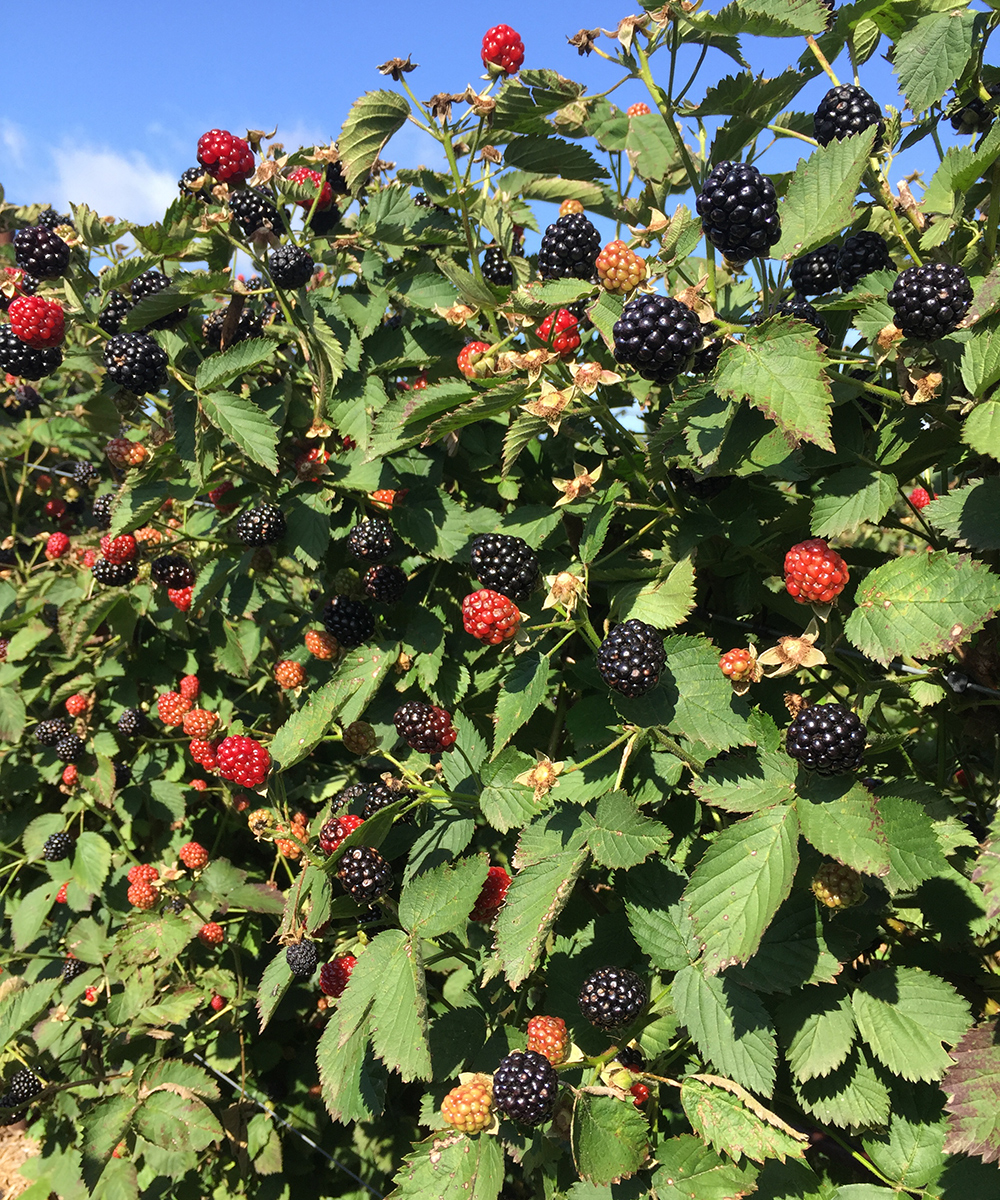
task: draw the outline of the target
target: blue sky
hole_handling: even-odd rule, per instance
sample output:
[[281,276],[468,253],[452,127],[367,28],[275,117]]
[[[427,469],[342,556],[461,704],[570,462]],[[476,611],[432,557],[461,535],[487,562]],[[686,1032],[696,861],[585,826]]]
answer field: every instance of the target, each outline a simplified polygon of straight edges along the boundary
[[[194,164],[197,136],[214,125],[241,133],[248,127],[277,131],[287,146],[332,140],[353,100],[366,90],[395,86],[374,69],[385,59],[409,54],[421,66],[407,78],[421,100],[438,91],[461,91],[483,73],[478,51],[487,25],[505,21],[519,30],[526,45],[526,67],[552,67],[599,92],[618,79],[618,68],[595,55],[581,58],[566,39],[582,27],[612,27],[630,10],[596,0],[578,0],[571,6],[518,2],[491,9],[489,18],[466,0],[435,0],[434,5],[386,0],[369,6],[245,0],[238,3],[176,0],[168,7],[106,0],[93,6],[54,0],[45,6],[43,52],[38,21],[8,21],[4,33],[5,62],[18,65],[0,101],[0,179],[9,202],[47,201],[64,210],[69,200],[86,202],[101,213],[142,221],[153,219],[175,195],[179,172]],[[409,125],[392,141],[387,155],[401,165],[437,164],[436,146],[419,130]],[[745,47],[756,68],[772,74],[796,59],[806,45],[801,38]],[[901,104],[890,68],[878,54],[862,68],[862,82],[883,103]],[[706,84],[738,67],[713,51],[702,74]],[[893,183],[914,166],[934,167],[931,143],[922,144],[918,159],[895,165]],[[640,82],[632,80],[613,96],[622,107],[646,95]],[[812,108],[830,84],[821,78],[795,103]],[[807,146],[790,142],[775,167],[790,167]],[[37,63],[42,52],[45,69],[27,81],[25,64]],[[699,81],[689,95],[696,99],[705,89]],[[851,79],[844,57],[842,79]]]

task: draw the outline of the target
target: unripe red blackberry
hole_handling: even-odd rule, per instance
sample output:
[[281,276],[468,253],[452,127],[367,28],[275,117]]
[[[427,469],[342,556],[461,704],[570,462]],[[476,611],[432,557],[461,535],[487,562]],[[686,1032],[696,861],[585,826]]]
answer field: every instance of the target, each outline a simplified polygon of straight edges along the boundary
[[179,848],[178,857],[187,869],[196,870],[205,867],[209,860],[208,852],[202,845],[196,842],[190,842]]
[[866,898],[861,877],[854,869],[837,862],[826,862],[819,868],[812,882],[812,890],[817,899],[827,907],[833,909],[854,907],[862,903]]
[[554,1067],[566,1060],[569,1048],[569,1038],[565,1022],[562,1018],[541,1015],[530,1018],[527,1027],[527,1050],[543,1055]]
[[485,1076],[479,1076],[450,1090],[442,1102],[440,1111],[443,1121],[466,1134],[475,1134],[489,1127],[493,1123],[492,1108],[492,1080]]
[[350,834],[363,824],[363,819],[357,815],[348,813],[340,816],[332,817],[324,823],[319,834],[320,847],[327,856],[332,855],[335,851]]
[[507,597],[489,588],[484,588],[465,597],[462,603],[463,626],[465,631],[477,639],[493,645],[498,645],[516,636],[521,624],[521,613],[515,604]]
[[627,697],[638,697],[654,687],[665,664],[662,632],[651,625],[634,618],[614,627],[604,639],[598,649],[597,660],[598,671],[608,687]]
[[847,238],[838,252],[836,266],[840,287],[845,291],[852,289],[869,273],[894,267],[887,244],[881,235],[872,231],[862,231]]
[[348,893],[359,903],[370,903],[390,890],[394,882],[393,872],[390,866],[377,850],[366,846],[355,846],[347,850],[342,856],[337,873],[337,878]]
[[469,915],[469,919],[482,923],[490,923],[503,905],[507,891],[511,882],[511,877],[503,867],[491,866],[488,871],[487,877],[474,906]]
[[384,603],[397,603],[405,593],[407,585],[407,574],[396,565],[382,563],[374,565],[367,570],[362,581],[365,592],[371,599]]
[[642,1011],[648,1000],[648,990],[646,984],[636,973],[624,968],[610,966],[599,969],[590,975],[584,983],[579,996],[579,1006],[585,1018],[598,1028],[607,1029],[619,1028],[632,1022]]
[[309,186],[310,193],[308,198],[296,201],[299,207],[309,210],[315,205],[315,212],[322,212],[330,208],[333,202],[333,189],[323,176],[317,171],[303,164],[291,171],[288,176],[289,181],[296,184]]
[[223,929],[217,922],[209,922],[202,926],[197,935],[202,944],[209,947],[219,946],[224,940],[225,934]]
[[293,689],[301,687],[307,682],[307,674],[302,664],[292,660],[284,660],[276,664],[274,672],[275,681],[282,689]]
[[140,396],[160,390],[167,382],[167,355],[147,333],[135,332],[115,335],[105,345],[103,362],[109,379],[133,394]]
[[229,198],[230,211],[245,238],[251,238],[260,229],[270,228],[275,234],[282,235],[284,230],[279,211],[271,195],[263,188],[258,187],[231,192]]
[[248,142],[226,130],[211,129],[199,138],[197,149],[198,162],[216,181],[230,183],[236,186],[246,181],[254,172],[254,157]]
[[[324,631],[308,630],[304,636],[304,643],[307,650],[315,657],[324,661],[329,661],[336,657],[339,650],[339,646],[336,639]],[[379,568],[371,568],[375,570]]]
[[413,749],[421,753],[434,754],[450,749],[457,738],[457,731],[453,728],[451,715],[445,710],[421,701],[409,701],[396,710],[393,720],[398,735]]
[[36,279],[54,279],[64,274],[70,259],[70,248],[57,234],[44,226],[40,225],[15,231],[13,237],[16,265]]
[[525,603],[540,582],[540,565],[536,554],[523,539],[511,535],[491,533],[477,536],[471,544],[470,559],[473,572],[483,586],[508,598],[517,603]]
[[248,788],[255,788],[264,782],[267,777],[272,762],[268,750],[250,737],[239,735],[224,738],[218,747],[217,752],[220,774],[222,778]]
[[242,513],[236,523],[236,535],[248,546],[260,546],[276,544],[285,536],[287,527],[285,517],[281,509],[274,505],[263,503]]
[[936,263],[908,268],[900,273],[887,298],[894,311],[894,323],[907,337],[930,341],[943,337],[957,328],[971,305],[973,294],[968,278],[962,267],[949,264]]
[[644,101],[639,101],[634,103],[627,108],[626,113],[627,117],[637,117],[647,115],[651,112],[650,107]]
[[[63,360],[62,352],[56,347],[40,350],[36,350],[22,342],[9,325],[2,325],[0,329],[0,370],[8,374],[31,380],[37,380],[50,375],[58,369]],[[16,419],[29,410],[26,406]]]
[[841,555],[829,547],[825,539],[813,538],[797,544],[789,549],[784,560],[785,585],[788,592],[798,603],[818,604],[822,605],[831,603],[843,590],[850,578],[848,567]]
[[786,732],[786,749],[788,754],[803,766],[824,775],[850,774],[860,766],[864,752],[867,734],[867,728],[856,714],[840,704],[824,704],[807,707],[793,721]]
[[347,540],[348,548],[355,557],[366,562],[380,562],[392,553],[395,543],[392,528],[387,520],[376,517],[360,521],[351,531]]
[[285,952],[287,965],[295,978],[308,979],[313,975],[318,964],[318,953],[316,943],[307,939],[295,944],[288,945]]
[[874,125],[878,130],[873,147],[876,151],[881,147],[884,124],[880,108],[872,96],[864,89],[855,85],[837,85],[827,92],[814,114],[814,135],[821,146],[826,146],[833,140],[841,140],[849,136],[860,133]]
[[295,289],[305,286],[312,277],[315,267],[314,259],[305,251],[291,243],[271,252],[268,265],[271,278],[275,286],[285,289]]
[[61,345],[65,334],[65,315],[62,306],[56,302],[33,296],[16,297],[9,305],[8,312],[11,327],[20,340],[37,351]]
[[826,294],[835,290],[840,286],[838,263],[839,248],[835,243],[831,242],[794,260],[791,265],[789,273],[790,282],[795,292],[804,297]]
[[322,966],[320,974],[320,988],[324,995],[338,998],[343,994],[357,961],[356,957],[352,955],[341,955]]
[[615,359],[634,368],[642,377],[661,384],[669,382],[677,376],[703,344],[703,326],[694,311],[680,301],[660,295],[644,295],[627,302],[613,328]]
[[780,220],[777,214],[777,201],[773,184],[752,165],[735,163],[727,160],[720,163],[711,171],[696,199],[696,209],[703,222],[704,235],[733,263],[742,263],[754,257],[766,256],[771,247],[780,239]]
[[520,69],[524,56],[524,46],[519,34],[506,24],[500,24],[488,30],[483,39],[481,51],[482,62],[487,68],[496,67],[496,72],[509,75],[515,73]]
[[334,596],[327,604],[322,612],[321,619],[328,633],[334,636],[340,645],[352,648],[362,645],[375,634],[375,621],[370,609],[363,602],[353,600],[345,596]]
[[569,356],[580,344],[579,324],[576,315],[561,307],[557,312],[548,314],[538,327],[537,336],[553,351],[565,357]]
[[607,244],[600,252],[595,263],[599,281],[606,291],[623,295],[635,289],[646,277],[646,261],[629,248],[623,240],[616,240]]
[[538,260],[539,275],[544,280],[570,277],[590,280],[594,278],[596,271],[596,261],[601,249],[601,240],[599,231],[582,212],[559,217],[557,221],[549,225],[542,239]]
[[502,1060],[493,1076],[493,1097],[494,1107],[517,1122],[530,1127],[537,1126],[549,1116],[555,1105],[559,1087],[559,1077],[547,1058],[533,1051],[514,1050]]

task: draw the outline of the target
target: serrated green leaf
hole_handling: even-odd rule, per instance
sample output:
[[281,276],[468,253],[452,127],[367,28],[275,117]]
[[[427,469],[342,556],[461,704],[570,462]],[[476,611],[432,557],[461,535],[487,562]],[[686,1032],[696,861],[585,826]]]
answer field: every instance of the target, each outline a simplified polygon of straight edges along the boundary
[[608,173],[584,147],[553,136],[523,135],[512,139],[505,148],[504,161],[506,165],[533,173],[555,172],[564,179],[590,181],[608,177]]
[[126,1160],[111,1157],[107,1162],[91,1193],[92,1200],[132,1200],[139,1196],[137,1170],[135,1164]]
[[[962,379],[971,396],[977,398],[985,394],[988,389],[1000,379],[1000,329],[990,328],[977,328],[962,350],[961,369]],[[966,425],[973,413],[966,418]]]
[[[623,715],[641,725],[665,723],[670,731],[706,745],[713,750],[724,750],[749,741],[746,719],[747,707],[718,669],[718,651],[706,638],[675,635],[664,639],[666,666],[659,688],[640,700],[638,707],[616,697],[615,705]],[[664,712],[664,699],[669,707]]]
[[780,805],[738,822],[722,832],[711,845],[695,869],[685,893],[696,931],[703,948],[706,973],[714,974],[735,963],[746,961],[755,953],[766,928],[790,890],[798,860],[797,847],[798,821],[793,807]]
[[644,815],[637,810],[635,803],[625,792],[616,791],[601,797],[597,804],[596,815],[584,814],[584,819],[590,827],[587,835],[589,848],[596,862],[611,869],[627,869],[641,863],[651,854],[667,846],[671,839],[671,833],[665,825]]
[[955,8],[921,17],[912,25],[906,28],[894,46],[893,65],[910,108],[916,113],[920,113],[941,99],[964,71],[973,53],[973,30],[976,14],[971,9]]
[[948,1153],[978,1155],[986,1162],[997,1162],[1000,1157],[1000,1106],[996,1103],[1000,1090],[1000,1038],[998,1034],[998,1023],[995,1019],[969,1029],[951,1051],[952,1062],[940,1085],[947,1097],[945,1107],[949,1115],[945,1148]]
[[692,1075],[681,1079],[681,1104],[696,1133],[705,1141],[737,1162],[742,1154],[760,1164],[769,1158],[803,1157],[808,1138],[793,1129],[736,1085],[724,1086],[728,1081],[719,1078],[719,1087]]
[[913,968],[888,967],[876,969],[863,978],[852,996],[852,1004],[859,1032],[877,1057],[889,1070],[906,1080],[938,1080],[952,1064],[943,1043],[953,1045],[959,1042],[970,1025],[969,1005],[950,984],[941,978]]
[[[949,652],[967,640],[1000,608],[1000,579],[981,562],[943,551],[913,554],[890,561],[865,577],[855,595],[856,607],[844,627],[848,638],[863,654],[886,666],[897,654],[922,659]],[[926,519],[933,521],[932,505],[923,511]]]
[[856,1046],[850,1052],[845,1061],[825,1076],[812,1078],[803,1082],[793,1077],[792,1086],[795,1097],[804,1110],[822,1122],[844,1127],[868,1127],[885,1123],[890,1110],[890,1097],[887,1087],[865,1055]]
[[286,960],[285,948],[281,947],[265,968],[259,985],[256,1006],[259,1019],[259,1033],[263,1032],[293,980],[292,972]]
[[276,352],[277,347],[273,341],[261,338],[251,338],[235,344],[222,351],[210,355],[199,363],[195,378],[196,387],[200,390],[207,391],[229,381],[271,359]]
[[504,1154],[499,1139],[487,1136],[469,1137],[453,1131],[444,1135],[438,1134],[416,1144],[394,1177],[394,1187],[387,1200],[469,1200],[496,1200],[504,1179]]
[[367,181],[372,167],[386,142],[405,122],[410,112],[410,106],[402,95],[384,89],[366,93],[354,102],[342,127],[338,141],[342,169],[349,189],[354,192]]
[[382,947],[386,968],[374,997],[371,1012],[372,1045],[375,1053],[388,1067],[399,1072],[404,1081],[432,1078],[427,1025],[427,1004],[423,968],[418,941],[408,937],[400,931],[387,930],[379,937],[386,937],[388,943]]
[[814,499],[811,520],[811,532],[818,537],[835,537],[855,530],[865,522],[878,524],[889,510],[897,497],[897,481],[895,476],[865,467],[858,466],[844,469],[824,478],[822,491]]
[[890,868],[889,847],[877,798],[866,788],[847,779],[813,779],[801,787],[797,805],[802,835],[820,852],[862,873],[880,876],[888,875]]
[[634,119],[628,122],[625,144],[636,173],[641,179],[653,181],[665,180],[672,168],[676,169],[680,162],[675,143],[664,118],[659,113],[650,114],[648,120]]
[[[841,958],[849,957],[857,944],[846,931],[836,940],[837,927],[825,926],[818,905],[810,891],[796,889],[786,899],[764,934],[757,952],[743,967],[739,977],[756,991],[764,993],[792,992],[804,986],[833,981],[841,971]],[[829,947],[832,941],[836,947],[836,953]]]
[[992,550],[1000,548],[1000,526],[996,519],[997,507],[1000,502],[1000,478],[991,476],[985,479],[975,480],[942,496],[924,508],[922,514],[924,519],[960,544],[980,550]]
[[674,565],[665,577],[651,582],[638,582],[627,584],[616,592],[612,607],[613,616],[618,620],[639,619],[659,629],[670,629],[682,622],[696,605],[694,564],[691,557],[687,556]]
[[871,1132],[861,1140],[865,1152],[876,1168],[902,1191],[912,1192],[925,1186],[939,1173],[944,1164],[945,1121],[941,1112],[941,1095],[936,1087],[911,1087],[894,1096],[887,1129]]
[[82,1125],[82,1152],[85,1158],[100,1161],[110,1159],[113,1151],[121,1140],[139,1103],[133,1095],[115,1095],[100,1100],[84,1114]]
[[581,1178],[601,1185],[632,1176],[645,1162],[648,1151],[649,1127],[644,1117],[631,1105],[622,1103],[614,1097],[593,1095],[581,1091],[576,1093],[570,1135],[574,1163]]
[[546,697],[551,664],[548,657],[532,652],[520,655],[504,677],[496,705],[496,718],[492,756],[494,760],[510,739],[530,718]]
[[703,802],[731,812],[749,813],[791,800],[795,795],[796,764],[787,754],[758,750],[746,756],[737,755],[711,763],[701,778],[692,780],[691,788]]
[[659,1164],[651,1182],[658,1200],[737,1200],[752,1193],[755,1189],[756,1168],[725,1161],[713,1150],[692,1134],[685,1134],[659,1142],[656,1156]]
[[663,970],[678,971],[694,961],[699,951],[692,924],[682,897],[687,877],[667,861],[653,860],[629,871],[625,878],[625,906],[631,930],[637,943],[655,967]]
[[589,566],[600,553],[616,511],[616,505],[625,490],[621,481],[615,480],[604,494],[602,504],[593,508],[587,517],[579,545],[579,556],[581,561]]
[[10,928],[15,949],[24,950],[33,943],[38,936],[50,912],[60,885],[50,880],[26,893],[18,904],[10,923]]
[[486,878],[490,863],[487,855],[482,854],[450,864],[446,864],[426,871],[404,885],[399,904],[399,919],[404,928],[415,937],[433,938],[463,926],[475,904]]
[[0,1044],[8,1045],[16,1034],[30,1027],[50,1004],[53,993],[63,980],[59,979],[42,980],[8,992],[0,1000]]
[[496,829],[502,832],[528,824],[543,809],[551,805],[552,799],[544,798],[540,804],[535,802],[532,787],[516,782],[517,776],[531,770],[535,760],[512,747],[506,747],[493,762],[484,765],[481,771],[483,790],[479,800],[484,817]]
[[[278,474],[276,450],[279,432],[270,418],[253,402],[231,392],[222,391],[200,396],[201,409],[211,423],[234,442],[236,447],[254,461],[274,474]],[[240,343],[234,350],[250,343]]]
[[160,266],[160,259],[154,255],[140,255],[110,265],[107,269],[101,272],[99,278],[99,286],[101,291],[104,296],[112,290],[124,287],[146,271]]
[[889,849],[890,870],[885,882],[891,892],[914,890],[922,881],[947,870],[947,863],[931,817],[917,801],[888,796],[879,798],[878,804]]
[[[988,455],[996,460],[1000,460],[1000,401],[991,400],[977,406],[966,418],[963,425],[962,436],[963,441],[979,454]],[[1000,337],[997,338],[998,350],[1000,352]]]
[[816,1077],[825,1077],[846,1060],[855,1039],[856,1029],[849,993],[838,983],[803,989],[782,1003],[777,1012],[777,1022],[788,1065],[794,1076],[804,1082]]
[[72,866],[72,877],[83,890],[93,895],[99,894],[110,869],[112,852],[110,844],[99,834],[91,831],[85,831],[77,838],[74,850]]
[[11,687],[0,688],[0,740],[13,743],[19,740],[25,728],[27,716],[25,705],[21,695]]
[[812,327],[803,322],[783,317],[770,317],[762,326],[748,329],[739,342],[728,346],[722,351],[713,385],[719,395],[737,401],[745,399],[775,422],[785,435],[796,441],[814,442],[820,448],[832,451],[830,417],[832,394],[823,370],[824,354]]
[[678,972],[671,985],[671,995],[677,1017],[685,1026],[701,1053],[718,1071],[749,1089],[769,1097],[774,1087],[777,1053],[776,1040],[768,1013],[756,995],[728,976],[705,976],[697,965],[692,965]]
[[989,835],[983,844],[977,859],[972,875],[972,880],[982,889],[987,916],[992,921],[1000,914],[1000,815],[996,815],[990,827]]
[[347,1022],[339,1007],[330,1013],[317,1047],[317,1066],[323,1100],[331,1119],[347,1124],[357,1121],[368,1121],[382,1112],[386,1084],[385,1069],[371,1056],[367,1026],[344,1029]]
[[224,1131],[209,1107],[192,1095],[184,1096],[161,1090],[149,1095],[133,1116],[132,1123],[137,1133],[154,1145],[174,1151],[202,1150],[223,1138]]

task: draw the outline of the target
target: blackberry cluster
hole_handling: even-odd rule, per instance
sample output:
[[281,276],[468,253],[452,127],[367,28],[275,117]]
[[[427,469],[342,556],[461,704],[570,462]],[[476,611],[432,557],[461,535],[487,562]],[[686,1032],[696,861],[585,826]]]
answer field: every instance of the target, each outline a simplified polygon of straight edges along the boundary
[[458,737],[452,725],[451,715],[445,710],[421,701],[409,701],[396,710],[393,719],[397,734],[413,749],[420,753],[437,754],[449,749]]
[[339,882],[357,903],[370,903],[390,890],[394,882],[393,872],[390,866],[377,850],[366,846],[355,846],[347,850],[340,860],[337,875]]
[[[400,780],[387,777],[363,786],[361,794],[363,799],[362,818],[367,820],[388,806],[402,800],[414,800],[418,793],[404,786]],[[409,817],[400,817],[400,823],[411,824]]]
[[394,539],[392,529],[388,521],[376,517],[363,520],[351,530],[347,540],[348,549],[358,559],[368,562],[381,562],[391,554],[394,547]]
[[150,575],[154,582],[169,589],[181,589],[193,586],[196,578],[196,571],[187,559],[179,555],[164,555],[153,560],[150,569]]
[[841,289],[845,291],[852,289],[869,273],[893,267],[887,244],[882,236],[872,231],[862,231],[846,239],[837,256],[836,269]]
[[906,269],[900,273],[887,298],[894,311],[894,323],[908,337],[930,341],[940,338],[953,331],[965,315],[974,296],[966,272],[958,265],[936,263]]
[[110,492],[99,495],[95,498],[91,509],[92,517],[91,523],[101,530],[106,530],[110,528],[116,497],[115,493]]
[[[251,309],[244,309],[241,313],[236,327],[228,344],[232,345],[253,338],[261,337],[263,333],[263,325],[261,317]],[[222,331],[228,309],[218,308],[203,319],[201,331],[203,339],[208,346],[217,351],[221,349]]]
[[31,347],[19,339],[9,325],[0,326],[0,370],[12,375],[32,380],[37,380],[50,375],[58,369],[64,359],[61,352],[56,346],[39,350]]
[[526,602],[540,582],[540,563],[534,552],[524,540],[518,537],[504,534],[484,534],[475,538],[471,545],[470,558],[473,572],[483,586],[499,593],[518,603]]
[[268,226],[280,236],[284,231],[279,211],[272,198],[263,188],[250,188],[230,193],[229,202],[232,215],[244,236],[250,239],[260,228]]
[[612,1029],[629,1024],[641,1013],[648,1000],[648,990],[646,984],[636,973],[624,968],[609,966],[598,969],[586,979],[579,995],[579,1005],[582,1013],[589,1022],[599,1028]]
[[321,615],[322,622],[327,632],[334,636],[342,646],[352,648],[362,645],[374,635],[375,629],[374,617],[367,605],[343,595],[333,597],[326,605]]
[[160,390],[167,382],[167,355],[147,333],[135,332],[115,335],[106,344],[104,352],[104,366],[111,381],[138,396]]
[[306,251],[290,243],[272,252],[269,258],[269,271],[274,284],[285,289],[293,289],[305,286],[311,278],[314,270],[314,260]]
[[[170,279],[156,269],[150,269],[138,276],[130,285],[130,291],[133,301],[137,303],[142,300],[157,294],[170,286]],[[144,323],[146,328],[160,330],[174,327],[189,315],[189,306],[184,306]]]
[[696,209],[703,222],[704,235],[735,265],[765,254],[780,238],[780,220],[777,214],[777,200],[772,182],[751,165],[735,163],[727,160],[720,163],[711,171],[696,199]]
[[236,522],[236,534],[247,546],[260,546],[277,544],[285,535],[287,526],[283,511],[276,506],[264,503],[243,512]]
[[43,859],[48,862],[57,862],[66,859],[72,853],[75,842],[71,835],[65,832],[58,832],[49,836],[46,840],[43,847]]
[[601,238],[597,229],[583,213],[573,213],[558,218],[556,222],[548,226],[542,240],[538,258],[538,269],[540,277],[545,280],[569,277],[590,280],[595,277],[596,260],[601,248]]
[[814,115],[814,135],[821,146],[826,146],[833,140],[841,140],[849,136],[860,133],[872,126],[876,126],[878,131],[873,147],[874,151],[880,148],[884,126],[880,108],[872,96],[864,89],[855,85],[840,85],[829,90],[820,103]]
[[123,736],[131,740],[139,737],[147,723],[144,715],[140,709],[134,708],[124,709],[118,720],[116,727]]
[[52,279],[61,276],[69,265],[70,257],[70,248],[58,235],[46,227],[40,225],[15,231],[13,239],[17,266],[38,279]]
[[858,716],[842,705],[824,704],[807,707],[793,721],[786,734],[786,748],[789,755],[803,766],[824,775],[847,774],[857,769],[861,762],[866,743],[867,729]]
[[484,253],[481,266],[483,276],[488,282],[500,287],[508,287],[513,285],[514,279],[514,269],[499,245],[489,245]]
[[625,305],[613,328],[615,360],[633,367],[644,378],[660,384],[667,383],[676,377],[703,344],[702,326],[696,314],[688,306],[672,298],[658,295],[637,296]]
[[[978,96],[968,102],[951,115],[950,120],[953,128],[957,134],[966,134],[980,132],[990,127],[994,119],[994,114]],[[992,83],[986,85],[990,97],[995,99],[1000,93],[1000,83]]]
[[372,599],[384,603],[397,603],[405,593],[407,585],[407,574],[397,565],[375,564],[366,571],[362,582],[366,595]]
[[832,339],[830,332],[818,311],[806,301],[794,299],[778,303],[769,313],[760,312],[753,314],[749,319],[749,324],[756,326],[762,324],[769,316],[778,315],[792,317],[806,322],[815,328],[817,338],[823,346],[828,346]]
[[539,1125],[554,1109],[559,1087],[558,1074],[547,1057],[534,1051],[515,1050],[502,1059],[493,1076],[493,1107],[521,1124],[531,1127]]
[[203,167],[195,166],[185,170],[181,175],[178,181],[178,188],[183,195],[196,197],[207,202],[207,198],[204,194],[200,185],[201,181],[206,177],[207,173]]
[[318,954],[315,942],[306,940],[286,946],[286,962],[293,976],[300,979],[309,979],[313,974],[318,964]]
[[74,733],[70,732],[61,736],[55,746],[55,753],[57,758],[66,763],[77,762],[84,752],[85,745],[82,739]]
[[83,487],[98,476],[98,469],[91,463],[84,460],[79,460],[73,466],[73,476],[74,482]]
[[106,301],[97,318],[97,323],[102,330],[112,336],[118,333],[122,322],[133,307],[132,302],[117,290],[113,290],[108,293]]
[[627,697],[638,697],[654,687],[665,664],[662,632],[652,626],[634,618],[614,627],[601,643],[597,656],[598,671],[608,687]]
[[93,577],[99,582],[107,586],[123,586],[134,581],[138,573],[137,563],[133,560],[117,563],[105,558],[101,558],[93,564],[92,571]]
[[[41,1081],[28,1068],[21,1068],[13,1076],[7,1089],[0,1096],[0,1107],[24,1106],[42,1091]],[[10,1126],[24,1117],[23,1111],[14,1111],[0,1116],[0,1125]]]
[[45,746],[54,747],[61,738],[71,732],[70,728],[67,722],[61,718],[51,718],[39,722],[34,731],[34,735],[37,741]]
[[789,275],[791,284],[795,292],[804,297],[826,294],[835,290],[841,285],[838,269],[839,249],[835,243],[829,243],[799,258],[791,264]]

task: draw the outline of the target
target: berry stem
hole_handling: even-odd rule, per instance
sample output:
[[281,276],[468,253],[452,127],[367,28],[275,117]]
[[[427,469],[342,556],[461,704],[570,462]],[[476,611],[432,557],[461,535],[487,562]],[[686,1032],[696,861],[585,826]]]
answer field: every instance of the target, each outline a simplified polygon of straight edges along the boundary
[[990,182],[991,186],[989,208],[985,229],[985,248],[987,259],[992,261],[996,251],[997,241],[997,226],[1000,219],[1000,163],[995,162],[990,170]]
[[565,774],[569,774],[582,769],[587,766],[599,760],[607,754],[611,752],[628,740],[634,735],[634,731],[630,729],[607,746],[586,759],[574,764],[566,770]]
[[701,183],[694,163],[684,142],[683,135],[674,118],[674,107],[660,87],[653,80],[646,52],[637,39],[632,43],[640,65],[640,76],[645,84],[650,95],[664,119],[686,171],[690,185],[696,193],[700,191]]
[[816,42],[813,35],[806,35],[806,41],[808,46],[822,69],[830,79],[835,87],[839,87],[840,83],[830,64]]
[[870,169],[864,176],[874,196],[887,213],[899,238],[916,266],[924,265],[921,256],[915,251],[906,234],[899,219],[894,198],[887,182],[882,174],[878,159],[873,155],[870,160]]

